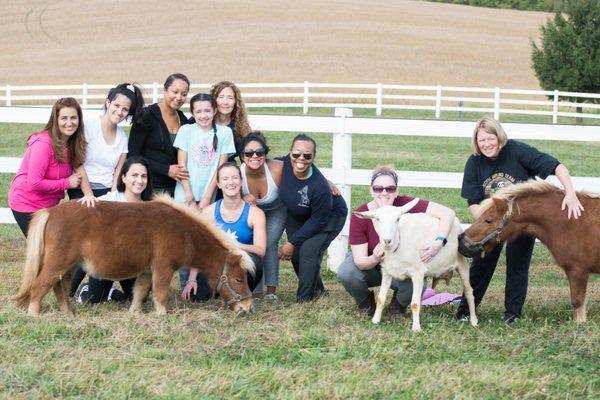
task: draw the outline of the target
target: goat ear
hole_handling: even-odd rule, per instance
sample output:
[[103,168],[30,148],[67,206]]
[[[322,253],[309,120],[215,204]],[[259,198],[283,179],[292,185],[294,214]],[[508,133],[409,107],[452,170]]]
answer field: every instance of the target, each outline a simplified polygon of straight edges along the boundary
[[356,211],[355,210],[354,215],[361,219],[374,219],[376,218],[374,212],[372,211],[368,211],[360,212]]
[[400,208],[402,214],[409,212],[411,209],[415,207],[420,200],[419,198],[414,198],[413,200],[401,207]]

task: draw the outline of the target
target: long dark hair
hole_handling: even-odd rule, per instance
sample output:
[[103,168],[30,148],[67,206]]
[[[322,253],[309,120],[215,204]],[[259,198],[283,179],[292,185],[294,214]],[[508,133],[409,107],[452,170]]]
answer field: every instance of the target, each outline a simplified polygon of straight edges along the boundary
[[234,126],[234,141],[239,144],[243,138],[245,136],[251,131],[244,102],[240,90],[233,82],[227,81],[221,81],[221,82],[214,84],[211,89],[211,95],[216,99],[224,88],[231,88],[234,93],[235,100],[235,104],[231,114],[231,120]]
[[147,161],[144,157],[140,156],[132,156],[126,160],[119,174],[117,182],[117,190],[120,192],[125,192],[126,188],[125,184],[123,181],[123,176],[127,174],[132,165],[137,164],[143,165],[147,171],[147,183],[146,188],[142,191],[141,196],[142,201],[148,201],[152,199],[153,195],[153,186],[152,175]]
[[[130,122],[133,124],[140,115],[145,103],[140,84],[132,83],[122,83],[109,90],[107,97],[107,101],[113,102],[118,95],[122,95],[128,98],[131,102],[131,106],[127,118],[130,118]],[[103,109],[106,111],[106,104]]]
[[[209,94],[203,93],[199,93],[195,95],[190,99],[190,111],[193,117],[194,104],[198,102],[207,101],[211,104],[213,111],[217,109],[217,105],[214,97]],[[216,121],[213,116],[212,125],[214,134],[213,139],[213,150],[216,152],[218,144]]]
[[[70,163],[75,169],[84,163],[86,154],[86,143],[84,135],[84,125],[81,107],[75,99],[71,97],[66,97],[57,100],[52,109],[50,117],[43,131],[48,131],[52,144],[54,155],[58,162],[64,162],[64,149],[67,148]],[[66,143],[59,129],[58,122],[58,115],[62,108],[74,108],[78,114],[79,122],[77,129],[74,134],[67,138]]]

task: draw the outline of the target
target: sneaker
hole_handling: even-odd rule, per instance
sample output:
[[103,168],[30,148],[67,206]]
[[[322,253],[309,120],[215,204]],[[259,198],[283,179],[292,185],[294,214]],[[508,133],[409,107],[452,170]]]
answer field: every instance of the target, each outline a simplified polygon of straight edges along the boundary
[[520,317],[516,315],[512,314],[507,314],[509,315],[505,315],[503,321],[507,324],[511,324],[515,322],[520,319]]
[[395,296],[394,296],[388,306],[388,314],[392,316],[395,316],[404,317],[406,314],[407,309],[400,304]]
[[459,322],[466,322],[470,321],[470,314],[463,312],[458,312],[455,316],[455,320]]
[[90,297],[89,288],[89,284],[88,286],[87,284],[82,286],[79,293],[77,297],[77,302],[81,304],[88,301]]
[[110,290],[107,299],[107,301],[121,302],[127,300],[125,294],[121,291],[117,289],[116,288],[114,283]]
[[278,300],[278,298],[276,294],[272,293],[269,293],[264,296],[265,300],[270,301],[274,301]]
[[374,292],[371,292],[369,296],[365,302],[359,306],[359,308],[366,316],[371,317],[374,315],[376,308],[375,296]]

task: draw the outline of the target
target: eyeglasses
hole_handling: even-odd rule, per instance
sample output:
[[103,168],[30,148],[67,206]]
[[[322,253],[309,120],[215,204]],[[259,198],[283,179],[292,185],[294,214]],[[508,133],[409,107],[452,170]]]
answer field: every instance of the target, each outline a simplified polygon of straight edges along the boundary
[[382,191],[386,191],[386,193],[392,193],[396,191],[398,187],[393,185],[389,186],[380,186],[376,185],[378,186],[373,186],[371,187],[373,192],[378,194],[384,192]]
[[293,159],[297,159],[301,156],[306,160],[310,160],[313,158],[313,154],[309,152],[293,152],[292,151],[291,156]]
[[243,152],[244,156],[248,158],[254,157],[252,156],[255,155],[258,157],[263,157],[266,153],[265,149],[263,148],[258,148],[260,149],[252,150],[251,149]]

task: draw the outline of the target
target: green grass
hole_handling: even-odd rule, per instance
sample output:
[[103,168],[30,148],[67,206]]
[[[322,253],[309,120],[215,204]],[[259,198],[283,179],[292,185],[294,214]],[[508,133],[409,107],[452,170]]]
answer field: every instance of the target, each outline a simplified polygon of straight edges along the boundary
[[[600,280],[594,275],[589,284],[588,324],[579,326],[571,322],[568,283],[544,246],[537,244],[530,274],[530,285],[524,318],[509,327],[502,322],[505,272],[503,256],[479,312],[480,323],[477,329],[451,320],[456,306],[427,307],[421,312],[423,332],[414,336],[410,330],[410,320],[392,319],[385,313],[381,324],[375,327],[357,309],[332,272],[324,269],[323,276],[332,296],[298,306],[294,301],[297,281],[289,263],[282,263],[279,302],[256,301],[257,313],[237,317],[214,301],[201,305],[187,305],[177,299],[175,285],[170,293],[169,316],[162,318],[154,316],[151,304],[145,304],[143,316],[131,316],[122,304],[75,305],[76,318],[70,320],[59,313],[52,293],[45,298],[42,318],[33,320],[7,300],[20,284],[25,242],[16,225],[0,225],[0,398],[225,398],[368,398],[485,399],[510,398],[597,398],[600,394],[600,308],[599,304]],[[382,163],[392,163],[397,169],[460,172],[469,153],[468,139],[427,138],[354,135],[354,168],[369,168]],[[595,176],[597,144],[539,141],[531,144],[560,158],[576,176]],[[1,156],[19,156],[23,152],[25,139],[37,126],[0,124]],[[407,193],[439,202],[454,208],[465,223],[470,221],[458,190],[402,188]],[[286,153],[294,132],[267,133],[273,156]],[[317,163],[323,167],[331,165],[331,135],[315,134],[319,144]],[[353,208],[367,199],[367,187],[353,187]],[[12,175],[0,174],[0,191],[6,194]],[[448,287],[441,283],[443,291],[460,292],[458,278]],[[6,207],[6,196],[2,196],[0,207]]]

